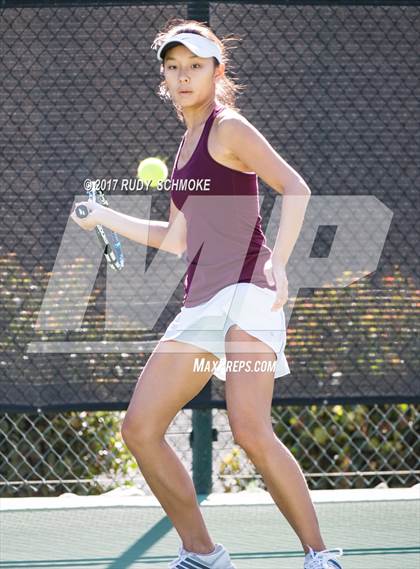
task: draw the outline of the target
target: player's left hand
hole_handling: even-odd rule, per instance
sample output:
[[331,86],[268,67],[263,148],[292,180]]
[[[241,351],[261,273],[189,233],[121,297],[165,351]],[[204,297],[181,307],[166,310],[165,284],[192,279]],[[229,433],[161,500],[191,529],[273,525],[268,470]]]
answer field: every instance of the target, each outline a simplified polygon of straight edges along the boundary
[[277,311],[281,309],[288,299],[288,282],[285,265],[279,261],[271,258],[264,264],[264,273],[268,283],[271,286],[276,286],[276,298],[274,303],[272,306],[271,311]]

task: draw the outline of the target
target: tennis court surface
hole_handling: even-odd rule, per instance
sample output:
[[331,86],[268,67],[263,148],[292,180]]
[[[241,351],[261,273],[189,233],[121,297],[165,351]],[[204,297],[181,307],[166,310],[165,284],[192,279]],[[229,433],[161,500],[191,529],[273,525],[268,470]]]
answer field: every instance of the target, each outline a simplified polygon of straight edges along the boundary
[[[136,490],[116,490],[103,495],[83,497],[67,494],[54,498],[9,498],[0,500],[0,565],[1,569],[74,568],[121,569],[130,567],[139,568],[165,568],[170,560],[176,557],[180,540],[171,523],[154,497],[136,495]],[[345,552],[342,562],[345,569],[420,569],[420,484],[410,489],[311,491],[327,547],[342,547]],[[258,491],[232,494],[214,494],[200,498],[203,513],[214,540],[223,543],[229,550],[238,569],[303,569],[303,558],[299,541],[266,492]]]

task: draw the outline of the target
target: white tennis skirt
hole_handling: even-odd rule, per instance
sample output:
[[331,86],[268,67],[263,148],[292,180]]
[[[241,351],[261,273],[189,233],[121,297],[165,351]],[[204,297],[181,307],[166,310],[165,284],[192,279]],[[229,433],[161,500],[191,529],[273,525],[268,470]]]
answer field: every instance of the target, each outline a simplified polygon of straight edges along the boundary
[[[276,296],[276,292],[268,288],[263,288],[251,283],[236,283],[225,287],[219,291],[209,300],[199,305],[192,307],[183,306],[178,314],[170,324],[160,341],[175,340],[192,344],[215,355],[220,360],[213,374],[224,382],[226,378],[226,348],[225,337],[229,328],[235,324],[270,347],[276,355],[276,360],[274,377],[277,378],[289,374],[290,370],[284,352],[286,341],[286,332],[284,309],[270,311]],[[258,349],[258,343],[252,342],[235,342],[233,353],[241,352],[241,359],[246,360],[246,353],[255,353]]]

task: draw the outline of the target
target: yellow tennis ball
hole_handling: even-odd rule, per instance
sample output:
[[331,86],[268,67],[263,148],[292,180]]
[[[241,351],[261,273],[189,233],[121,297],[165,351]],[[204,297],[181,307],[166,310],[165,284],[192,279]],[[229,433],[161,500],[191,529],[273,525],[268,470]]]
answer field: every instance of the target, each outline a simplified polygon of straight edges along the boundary
[[167,179],[168,175],[168,169],[165,163],[161,159],[153,157],[150,157],[145,159],[140,162],[138,167],[137,174],[138,179],[147,184],[149,184],[153,187],[157,187],[158,183]]

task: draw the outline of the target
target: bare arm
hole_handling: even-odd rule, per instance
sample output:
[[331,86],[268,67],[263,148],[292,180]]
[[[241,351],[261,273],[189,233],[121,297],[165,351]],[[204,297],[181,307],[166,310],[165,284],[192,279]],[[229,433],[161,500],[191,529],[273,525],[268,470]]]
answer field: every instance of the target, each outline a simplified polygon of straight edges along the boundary
[[186,250],[186,224],[184,215],[176,207],[171,198],[169,222],[144,219],[137,218],[91,202],[79,202],[86,204],[91,211],[88,217],[80,220],[73,211],[71,216],[74,221],[84,229],[91,230],[98,224],[102,225],[122,236],[141,244],[164,250],[177,255],[181,255]]
[[238,115],[221,119],[218,130],[221,144],[234,156],[246,165],[248,171],[254,172],[271,187],[283,196],[281,216],[278,233],[273,251],[273,259],[286,266],[302,227],[305,213],[310,197],[311,191],[303,179],[273,148],[260,132],[242,116]]

